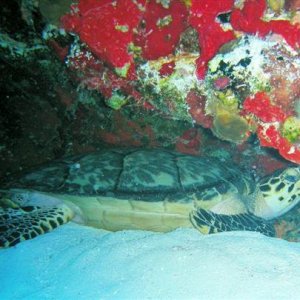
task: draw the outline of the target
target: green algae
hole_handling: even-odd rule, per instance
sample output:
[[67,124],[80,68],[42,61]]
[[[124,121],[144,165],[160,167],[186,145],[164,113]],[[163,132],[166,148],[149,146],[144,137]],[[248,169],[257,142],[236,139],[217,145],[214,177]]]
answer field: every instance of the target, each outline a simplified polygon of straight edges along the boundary
[[119,92],[114,92],[110,98],[105,99],[105,101],[106,105],[115,110],[118,110],[125,105],[128,101],[128,97],[126,97],[122,94]]
[[282,136],[285,137],[288,141],[292,142],[292,143],[300,140],[300,119],[290,116],[292,117],[288,117],[283,124],[281,130]]

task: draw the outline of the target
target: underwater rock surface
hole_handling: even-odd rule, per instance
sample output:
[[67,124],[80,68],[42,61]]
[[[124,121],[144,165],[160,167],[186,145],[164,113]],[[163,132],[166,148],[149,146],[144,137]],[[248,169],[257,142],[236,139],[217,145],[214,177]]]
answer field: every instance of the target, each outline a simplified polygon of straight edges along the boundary
[[0,251],[1,299],[166,299],[189,299],[193,298],[210,299],[296,299],[300,293],[299,281],[300,275],[300,244],[292,243],[251,232],[232,232],[203,236],[193,229],[180,229],[164,234],[141,231],[123,231],[112,233],[70,223],[50,233],[22,243],[15,247]]

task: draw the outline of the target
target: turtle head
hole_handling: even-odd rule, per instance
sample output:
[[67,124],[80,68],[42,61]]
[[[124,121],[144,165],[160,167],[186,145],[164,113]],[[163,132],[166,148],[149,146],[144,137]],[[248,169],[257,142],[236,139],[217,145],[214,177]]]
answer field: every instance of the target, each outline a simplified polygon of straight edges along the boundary
[[258,184],[255,203],[254,208],[254,214],[263,218],[268,219],[272,219],[277,217],[285,213],[297,204],[300,200],[300,167],[288,167],[288,168],[281,170],[276,171],[273,175],[262,178]]
[[[84,215],[80,208],[76,205],[70,201],[65,201],[61,199],[59,195],[52,195],[45,193],[32,190],[18,189],[10,189],[7,193],[8,197],[9,197],[7,202],[10,208],[14,208],[35,207],[46,210],[44,211],[50,210],[54,207],[68,207],[69,214],[71,219],[75,222],[81,224],[85,224],[86,222]],[[0,204],[1,206],[1,199]]]

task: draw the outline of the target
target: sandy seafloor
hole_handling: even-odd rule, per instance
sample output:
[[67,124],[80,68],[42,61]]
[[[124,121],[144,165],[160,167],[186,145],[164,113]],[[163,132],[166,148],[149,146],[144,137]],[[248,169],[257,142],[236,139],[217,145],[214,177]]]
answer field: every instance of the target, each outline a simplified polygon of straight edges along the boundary
[[70,223],[51,232],[20,244],[15,247],[0,251],[0,299],[120,299],[265,299],[300,299],[300,244],[273,238],[269,238],[255,232],[233,232],[204,236],[194,229],[181,229],[168,233],[157,233],[142,231],[122,231],[114,233]]

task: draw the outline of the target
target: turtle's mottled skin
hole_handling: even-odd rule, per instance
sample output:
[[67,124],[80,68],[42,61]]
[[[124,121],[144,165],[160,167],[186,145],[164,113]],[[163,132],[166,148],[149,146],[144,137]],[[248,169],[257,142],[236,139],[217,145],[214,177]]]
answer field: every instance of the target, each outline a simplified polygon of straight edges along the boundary
[[204,233],[208,233],[231,230],[251,230],[258,231],[271,236],[275,235],[273,225],[268,220],[283,214],[300,201],[300,171],[298,167],[292,167],[278,172],[256,184],[247,174],[232,164],[210,157],[197,157],[164,150],[114,149],[75,157],[62,161],[58,161],[26,175],[9,185],[10,189],[9,193],[12,205],[0,210],[0,247],[12,246],[23,240],[29,239],[48,231],[73,219],[88,225],[114,231],[125,229],[140,229],[158,231],[167,231],[180,227],[195,227]]

